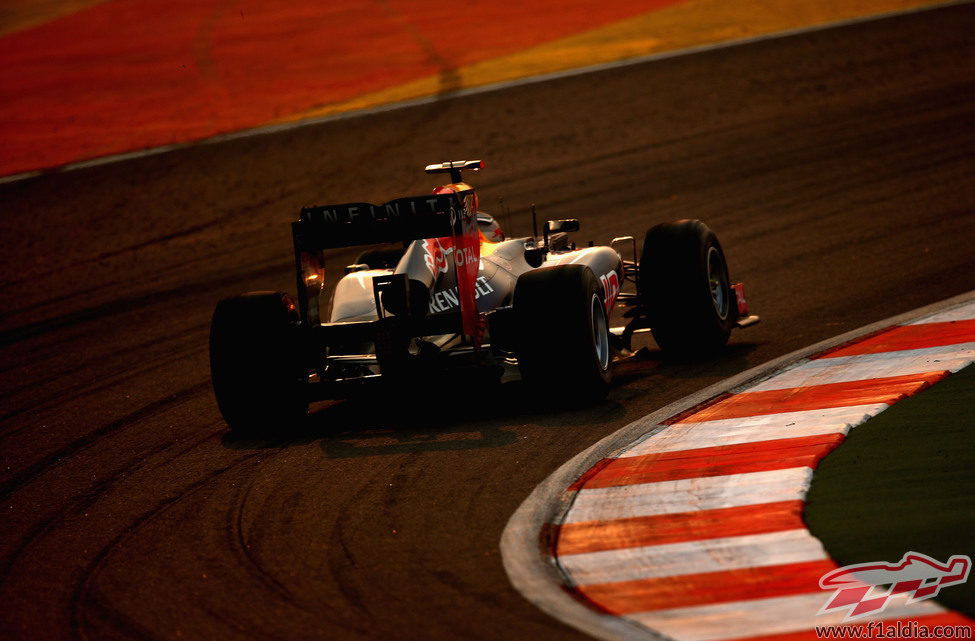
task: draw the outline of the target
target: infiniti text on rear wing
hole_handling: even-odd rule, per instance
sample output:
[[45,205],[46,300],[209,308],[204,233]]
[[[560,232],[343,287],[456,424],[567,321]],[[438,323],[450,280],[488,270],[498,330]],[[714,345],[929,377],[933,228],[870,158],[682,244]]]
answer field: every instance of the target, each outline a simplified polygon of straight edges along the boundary
[[301,210],[300,219],[292,224],[296,250],[311,251],[350,246],[374,244],[449,236],[454,233],[454,224],[465,206],[459,194],[440,194],[426,196],[402,198],[379,205],[359,203],[306,207]]

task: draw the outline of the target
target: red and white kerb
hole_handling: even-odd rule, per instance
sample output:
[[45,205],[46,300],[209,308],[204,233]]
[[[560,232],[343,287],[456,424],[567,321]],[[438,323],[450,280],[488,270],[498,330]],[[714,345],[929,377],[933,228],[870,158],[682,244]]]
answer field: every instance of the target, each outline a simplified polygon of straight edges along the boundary
[[[975,302],[901,326],[897,326],[797,364],[741,392],[721,397],[704,407],[665,421],[665,428],[592,467],[569,490],[575,493],[569,511],[547,534],[552,553],[574,591],[594,607],[675,639],[691,641],[816,639],[814,626],[840,624],[845,612],[818,613],[831,595],[820,588],[820,578],[838,568],[801,520],[801,509],[817,462],[841,442],[851,428],[975,360]],[[929,600],[911,604],[895,599],[882,611],[865,620],[913,620],[924,625],[972,625],[972,621]]]

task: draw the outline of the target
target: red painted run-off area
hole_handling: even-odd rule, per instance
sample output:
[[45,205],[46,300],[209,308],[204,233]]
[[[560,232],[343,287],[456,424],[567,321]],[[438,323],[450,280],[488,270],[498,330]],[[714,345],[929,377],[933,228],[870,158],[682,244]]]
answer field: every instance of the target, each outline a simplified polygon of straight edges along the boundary
[[679,0],[630,0],[618,3],[595,3],[590,0],[541,0],[537,2],[474,0],[451,4],[393,0],[370,2],[350,0],[276,2],[209,0],[113,0],[0,39],[0,175],[53,166],[77,160],[207,137],[218,133],[245,129],[444,71],[449,87],[450,69],[501,56],[669,5]]

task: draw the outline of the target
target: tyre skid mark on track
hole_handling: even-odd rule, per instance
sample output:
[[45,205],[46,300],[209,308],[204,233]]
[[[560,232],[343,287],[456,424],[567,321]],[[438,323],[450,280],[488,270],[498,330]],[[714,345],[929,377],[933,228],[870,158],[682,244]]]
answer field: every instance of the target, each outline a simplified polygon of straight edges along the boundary
[[[138,468],[137,464],[133,466],[122,467],[81,494],[74,497],[51,515],[37,522],[16,544],[0,565],[0,583],[3,583],[10,573],[14,565],[25,549],[41,537],[56,527],[71,515],[79,513],[91,507],[111,488]],[[194,449],[214,436],[209,433],[199,439],[194,440],[170,456],[167,461],[175,460]],[[140,452],[136,461],[145,460],[170,448],[172,443],[162,443],[154,448]]]
[[[166,290],[143,294],[138,294],[114,300],[68,313],[14,327],[0,331],[0,347],[4,347],[23,340],[78,324],[144,308],[148,306],[186,298],[188,295],[208,293],[245,281],[266,277],[270,274],[293,270],[293,265],[276,264],[221,276],[207,281],[188,284]],[[55,303],[63,305],[64,299],[38,302],[37,307]],[[10,312],[8,317],[17,312]]]
[[249,574],[272,592],[288,602],[296,602],[297,596],[275,577],[264,569],[259,559],[251,550],[245,536],[244,511],[256,483],[262,477],[256,477],[241,494],[239,499],[228,514],[228,520],[227,535],[230,549],[234,552],[239,562],[240,567],[246,568]]
[[[184,362],[205,350],[205,345],[191,345],[182,350],[175,349],[165,352],[169,357],[156,359],[148,363],[138,362],[125,367],[112,369],[112,375],[104,377],[96,373],[98,384],[84,382],[91,376],[78,377],[79,382],[40,398],[31,399],[28,405],[19,408],[0,416],[0,423],[27,413],[35,415],[53,405],[62,407],[72,401],[83,399],[89,392],[105,392],[124,384],[133,379],[178,363]],[[123,354],[144,353],[144,348],[151,345],[158,349],[165,342],[171,340],[175,343],[185,331],[196,331],[200,335],[205,335],[206,326],[198,325],[133,347],[129,346],[108,354],[106,358],[114,357]],[[31,380],[30,385],[39,389],[47,389],[48,384],[79,374],[83,374],[92,364],[79,361],[79,365],[61,370],[39,380]],[[14,437],[36,427],[36,424],[27,424],[0,434],[0,441]],[[8,398],[14,398],[20,391],[16,390],[0,397],[0,403]],[[192,388],[199,390],[199,384]],[[177,395],[188,390],[180,390]]]
[[[349,517],[350,513],[356,512],[356,508],[369,503],[370,488],[376,486],[376,479],[384,479],[380,482],[385,485],[391,476],[390,469],[403,469],[390,462],[383,464],[373,464],[372,473],[359,481],[359,486],[338,507],[334,521],[329,532],[321,538],[337,543],[337,546],[329,546],[326,552],[328,569],[331,576],[341,577],[349,572],[358,570],[359,566],[354,553],[355,546],[349,543],[349,538],[354,536],[354,532],[346,533],[345,524],[355,523],[354,515]],[[342,580],[337,582],[338,589],[347,602],[360,613],[366,616],[373,616],[368,607],[369,599],[357,586],[358,581]],[[349,619],[343,619],[343,625],[349,625]],[[354,526],[350,526],[349,530],[354,530]],[[411,461],[417,460],[413,457]]]
[[[69,606],[71,626],[75,634],[83,638],[88,638],[84,631],[85,616],[89,608],[96,607],[103,616],[101,620],[108,620],[114,624],[123,623],[126,630],[142,630],[141,626],[130,620],[121,616],[98,598],[97,590],[93,589],[94,584],[113,551],[180,502],[196,493],[225,473],[265,454],[261,450],[246,455],[224,467],[209,471],[204,477],[194,482],[176,496],[164,499],[138,517],[100,549],[86,566],[72,593]],[[201,442],[214,438],[214,434],[209,434],[198,442],[192,444],[189,449],[195,449]],[[144,638],[156,638],[144,631]],[[108,481],[99,485],[108,485]]]
[[142,407],[89,432],[83,436],[69,443],[22,470],[0,485],[0,501],[5,500],[16,491],[48,471],[70,460],[80,452],[93,446],[106,437],[123,428],[130,427],[174,405],[181,403],[210,388],[210,381],[207,380],[186,388]]
[[[595,609],[643,627],[646,633],[696,641],[713,641],[750,636],[803,635],[816,624],[838,624],[844,613],[815,617],[824,597],[818,586],[818,577],[837,567],[801,521],[801,506],[817,463],[843,440],[848,430],[896,402],[926,388],[975,360],[975,302],[968,301],[955,309],[884,329],[822,352],[662,421],[609,457],[596,462],[566,489],[570,506],[541,532],[544,553],[551,554],[567,587]],[[971,626],[975,623],[930,601],[907,606],[898,602],[875,619],[922,622],[933,617]],[[702,447],[701,443],[721,429],[734,429],[741,443]],[[782,438],[781,429],[791,427],[823,433]],[[786,494],[769,494],[776,483]],[[706,431],[698,438],[696,425]]]

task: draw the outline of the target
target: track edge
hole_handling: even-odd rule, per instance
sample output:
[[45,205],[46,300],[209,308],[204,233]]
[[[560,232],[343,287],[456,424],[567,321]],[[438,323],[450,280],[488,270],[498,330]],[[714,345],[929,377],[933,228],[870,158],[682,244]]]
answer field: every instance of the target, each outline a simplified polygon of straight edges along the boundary
[[510,518],[502,534],[499,546],[504,567],[512,586],[530,602],[554,618],[599,639],[634,641],[660,641],[668,638],[614,616],[599,613],[576,600],[567,588],[572,586],[560,571],[554,559],[545,558],[539,550],[539,536],[546,523],[558,523],[571,506],[575,494],[565,489],[601,459],[606,458],[663,429],[660,422],[720,395],[762,380],[808,357],[895,325],[901,324],[975,300],[975,289],[951,298],[873,323],[795,351],[714,384],[636,420],[602,439],[566,462],[537,486]]

